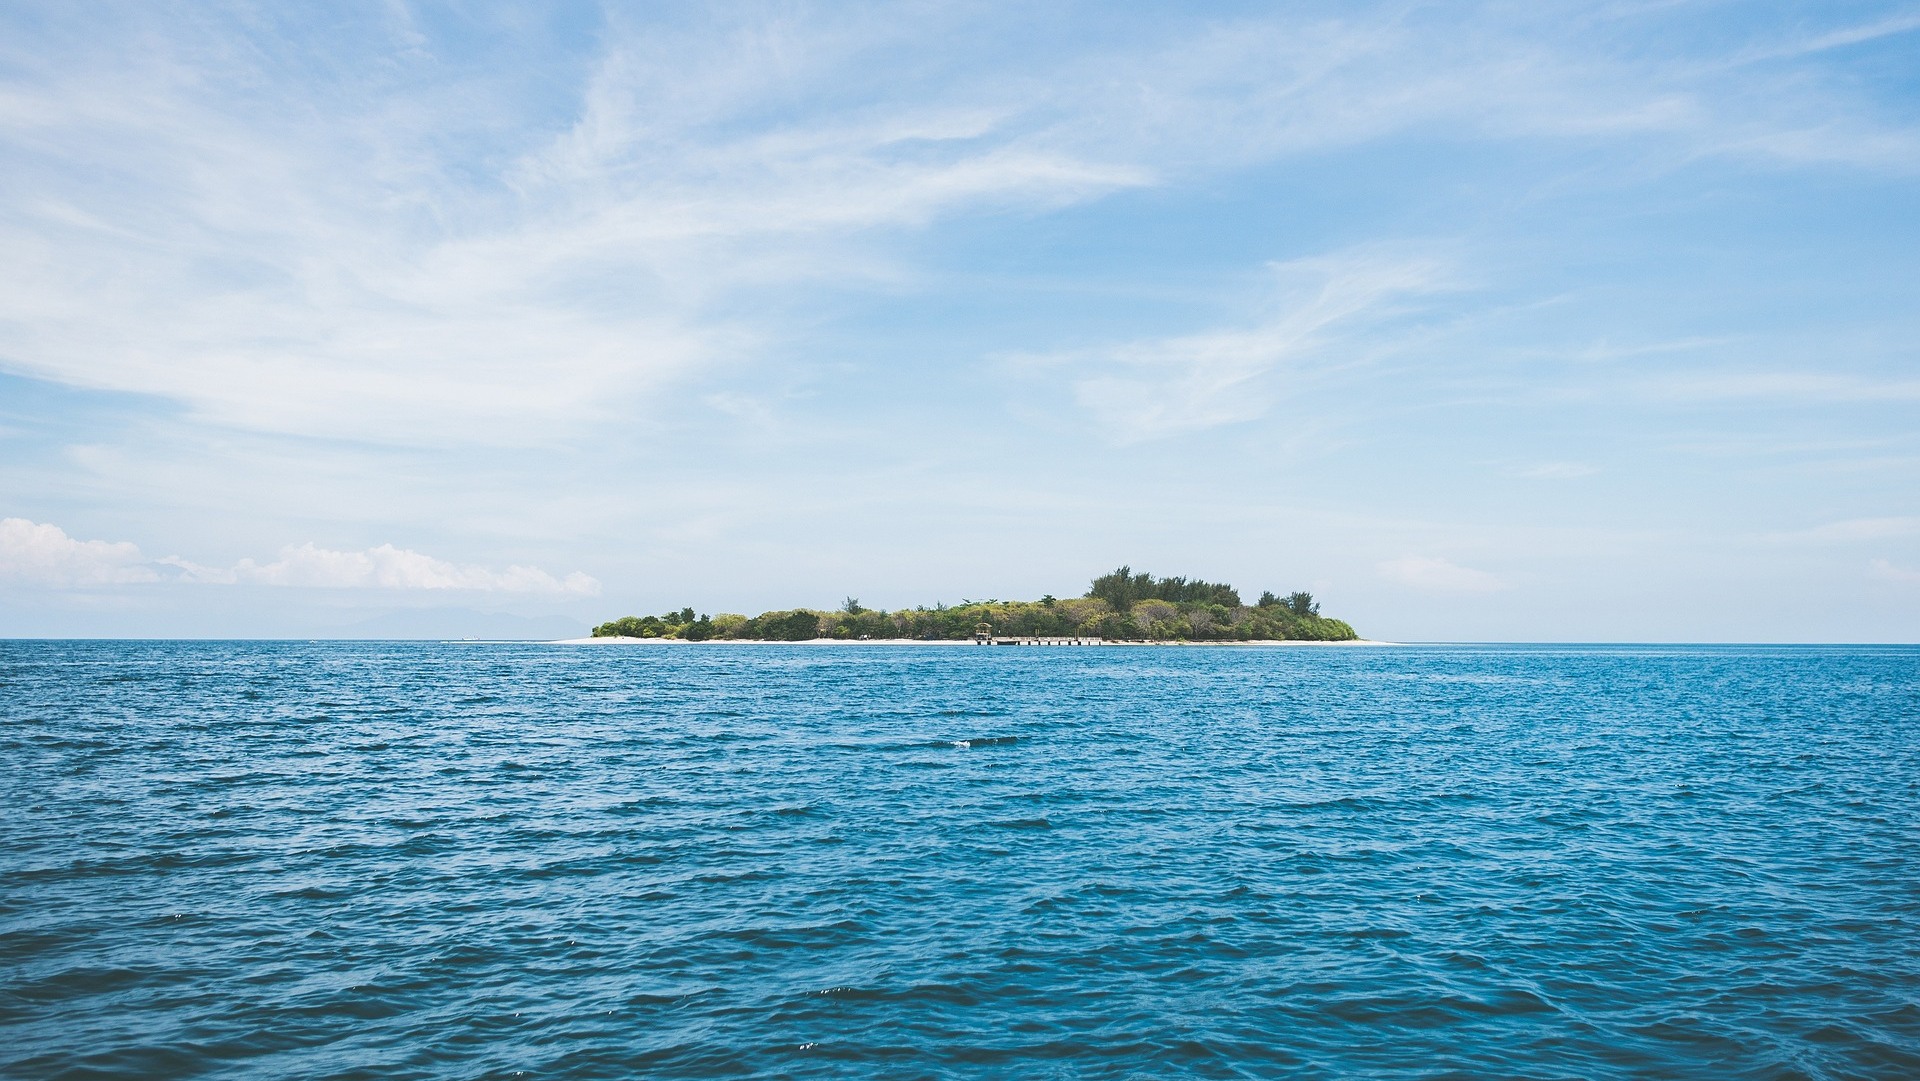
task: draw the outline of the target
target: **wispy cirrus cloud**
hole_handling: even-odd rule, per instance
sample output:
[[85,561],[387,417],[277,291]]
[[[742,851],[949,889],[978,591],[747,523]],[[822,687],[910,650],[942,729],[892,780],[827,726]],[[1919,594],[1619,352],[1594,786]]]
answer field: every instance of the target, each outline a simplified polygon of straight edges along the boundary
[[[12,74],[0,86],[0,144],[13,195],[0,222],[0,365],[71,385],[161,395],[220,425],[391,442],[536,444],[616,421],[672,384],[760,356],[788,332],[755,293],[908,276],[884,241],[960,215],[1013,208],[1031,214],[1179,179],[1421,131],[1457,140],[1656,139],[1675,160],[1710,152],[1920,167],[1911,129],[1850,107],[1841,90],[1737,64],[1714,66],[1597,47],[1579,36],[1592,20],[1533,19],[1497,4],[1435,16],[1387,4],[1322,16],[1191,21],[1096,45],[1064,41],[1043,59],[997,47],[937,64],[920,47],[924,33],[1019,35],[1019,11],[924,8],[911,20],[886,9],[747,9],[683,23],[612,12],[593,52],[528,77],[504,56],[457,57],[400,7],[331,23],[328,55],[368,59],[324,68],[308,61],[311,30],[289,15],[171,17],[128,5],[114,18],[46,9],[47,31],[0,48]],[[1249,377],[1298,347],[1302,327],[1286,319],[1117,349],[1120,365],[1184,369],[1163,406],[1144,399],[1166,380],[1089,379],[1080,392],[1089,409],[1142,418],[1142,431],[1207,426],[1256,408],[1228,401]],[[1905,30],[1900,18],[1826,29],[1791,49],[1810,53]],[[469,16],[510,40],[527,29],[507,10],[478,7]]]
[[1920,31],[1920,12],[1907,11],[1879,19],[1816,32],[1756,46],[1736,54],[1728,63],[1736,65],[1802,57]]
[[1920,516],[1892,515],[1887,516],[1845,519],[1803,529],[1773,534],[1770,539],[1793,542],[1828,544],[1833,543],[1848,543],[1920,536]]
[[459,564],[388,544],[361,550],[331,550],[311,543],[284,547],[276,560],[262,562],[247,558],[229,567],[211,567],[174,556],[148,559],[134,543],[74,539],[58,526],[19,518],[0,519],[0,579],[27,585],[54,588],[83,588],[166,582],[196,584],[397,591],[454,591],[591,596],[600,593],[600,582],[578,571],[559,578],[537,567],[516,564],[499,571],[473,564]]
[[[1091,159],[1010,131],[992,110],[932,103],[833,109],[777,125],[749,118],[797,84],[830,77],[829,65],[776,62],[821,51],[858,63],[857,48],[832,42],[833,31],[795,27],[695,38],[617,29],[580,90],[577,118],[556,134],[535,127],[486,134],[521,149],[503,162],[471,161],[461,150],[474,125],[472,103],[416,97],[416,114],[393,116],[383,102],[378,69],[329,86],[288,80],[266,60],[236,49],[224,78],[194,69],[181,53],[224,49],[239,30],[205,18],[167,28],[155,53],[10,58],[27,74],[0,97],[0,138],[12,144],[20,186],[37,190],[0,223],[10,257],[0,269],[0,361],[17,371],[81,386],[164,395],[217,423],[274,431],[432,444],[539,442],[617,419],[667,381],[751,355],[767,331],[760,321],[718,311],[754,289],[878,273],[873,258],[848,245],[870,229],[910,228],[969,205],[1065,203],[1149,180],[1142,166]],[[429,59],[395,60],[415,80],[434,76]],[[508,88],[479,81],[482,100],[498,101]]]
[[1522,467],[1514,470],[1514,475],[1524,479],[1539,480],[1573,480],[1596,475],[1602,471],[1598,467],[1587,463],[1568,461],[1550,461]]
[[1014,358],[1024,367],[1064,369],[1069,375],[1073,397],[1119,443],[1132,443],[1256,418],[1271,408],[1289,371],[1299,376],[1306,363],[1337,364],[1352,358],[1329,355],[1341,328],[1363,318],[1382,320],[1404,299],[1445,287],[1446,273],[1439,262],[1429,259],[1385,259],[1362,252],[1300,261],[1273,268],[1283,284],[1271,315],[1256,325],[1121,343],[1103,348]]
[[1669,401],[1775,401],[1790,403],[1907,402],[1920,401],[1920,379],[1836,372],[1778,371],[1728,371],[1686,374],[1646,381],[1642,386],[1650,396]]

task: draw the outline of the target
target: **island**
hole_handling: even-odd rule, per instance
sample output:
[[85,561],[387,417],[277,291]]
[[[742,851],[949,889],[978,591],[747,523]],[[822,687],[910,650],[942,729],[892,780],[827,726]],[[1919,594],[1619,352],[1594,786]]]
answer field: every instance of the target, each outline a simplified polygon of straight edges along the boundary
[[593,628],[593,638],[766,641],[858,640],[989,641],[999,638],[1126,642],[1357,642],[1355,630],[1343,620],[1322,616],[1311,593],[1296,591],[1280,597],[1269,590],[1249,605],[1231,585],[1181,577],[1160,578],[1122,566],[1093,580],[1085,596],[1061,599],[1048,595],[1034,601],[972,600],[892,611],[866,608],[852,596],[836,611],[801,609],[770,611],[754,617],[728,613],[697,615],[691,606],[659,615],[621,617]]

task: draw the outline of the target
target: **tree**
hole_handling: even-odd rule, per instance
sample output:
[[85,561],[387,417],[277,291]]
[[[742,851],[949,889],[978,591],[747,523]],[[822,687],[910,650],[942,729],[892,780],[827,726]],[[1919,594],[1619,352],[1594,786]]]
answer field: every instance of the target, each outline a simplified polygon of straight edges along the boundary
[[1086,596],[1103,599],[1118,613],[1124,614],[1130,611],[1134,604],[1150,596],[1154,581],[1150,574],[1144,573],[1134,574],[1129,565],[1123,565],[1112,572],[1094,579]]
[[1263,608],[1276,606],[1280,604],[1280,600],[1271,590],[1262,592],[1257,603],[1257,607]]
[[851,616],[857,616],[867,611],[856,597],[848,596],[839,611]]
[[1110,573],[1095,579],[1087,595],[1105,600],[1119,611],[1126,611],[1139,601],[1151,599],[1181,604],[1219,605],[1231,608],[1241,606],[1240,594],[1232,585],[1176,576],[1157,580],[1150,574],[1132,572],[1130,566],[1123,566]]
[[642,637],[644,628],[642,620],[638,617],[627,616],[596,626],[591,633],[595,637]]
[[1153,598],[1138,603],[1131,611],[1133,622],[1150,638],[1173,637],[1171,629],[1179,613],[1179,608],[1174,602]]
[[1314,600],[1311,593],[1307,592],[1296,591],[1289,594],[1283,603],[1286,610],[1295,615],[1305,617],[1318,615],[1319,606]]
[[764,614],[755,621],[759,637],[775,641],[807,641],[819,636],[820,618],[817,613],[805,610],[795,610],[787,612],[775,612]]

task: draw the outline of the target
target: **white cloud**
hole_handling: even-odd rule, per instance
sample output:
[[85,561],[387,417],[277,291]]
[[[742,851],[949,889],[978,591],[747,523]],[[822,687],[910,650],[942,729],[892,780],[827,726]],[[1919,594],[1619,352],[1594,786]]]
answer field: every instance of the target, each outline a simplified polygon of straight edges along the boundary
[[1841,543],[1876,540],[1920,535],[1920,516],[1885,516],[1841,520],[1797,531],[1775,534],[1772,539],[1821,543]]
[[161,577],[146,561],[134,543],[74,539],[58,526],[12,517],[0,520],[0,578],[32,585],[60,587],[89,587],[158,581]]
[[1870,565],[1871,574],[1877,578],[1907,584],[1920,584],[1920,571],[1896,565],[1884,559],[1874,559]]
[[1596,475],[1601,471],[1598,467],[1586,463],[1557,461],[1541,463],[1516,470],[1515,475],[1525,479],[1548,480],[1576,479]]
[[1440,558],[1408,556],[1379,563],[1377,570],[1385,578],[1424,592],[1447,594],[1474,594],[1494,592],[1506,588],[1506,582],[1491,573],[1461,566]]
[[[967,205],[1065,203],[1150,180],[1147,170],[1021,139],[994,111],[925,102],[813,113],[782,125],[749,119],[796,74],[761,53],[807,56],[820,41],[683,40],[617,32],[583,91],[578,120],[555,136],[535,130],[484,133],[510,151],[478,178],[452,148],[475,126],[476,104],[417,93],[403,112],[354,83],[314,88],[259,70],[243,50],[228,58],[244,86],[235,88],[168,55],[223,47],[223,40],[174,40],[141,58],[19,58],[30,79],[0,88],[0,146],[35,166],[14,173],[26,213],[0,220],[0,356],[11,369],[77,386],[158,394],[187,403],[199,418],[250,429],[432,444],[544,442],[625,417],[668,381],[752,355],[768,333],[762,319],[714,311],[765,285],[868,277],[883,271],[850,243],[870,229],[913,227]],[[495,97],[504,84],[468,88]]]
[[261,585],[340,589],[421,590],[462,590],[521,593],[597,594],[601,586],[595,579],[577,572],[560,579],[536,567],[516,565],[499,572],[475,565],[461,565],[388,544],[357,551],[327,550],[311,543],[283,548],[279,559],[264,565],[245,558],[226,573],[225,580]]
[[1920,400],[1920,379],[1879,377],[1821,372],[1774,371],[1770,372],[1730,372],[1650,381],[1645,387],[1657,398],[1676,401],[1752,400],[1778,402],[1791,405],[1843,402],[1909,402]]
[[[116,17],[35,15],[35,32],[0,46],[0,145],[12,211],[0,223],[0,355],[8,369],[84,387],[162,395],[217,423],[271,431],[437,444],[546,442],[628,415],[670,383],[757,354],[783,330],[752,294],[768,286],[899,277],[878,238],[979,209],[1043,210],[1202,173],[1420,131],[1426,138],[1664,139],[1670,160],[1719,152],[1916,167],[1920,142],[1821,87],[1753,65],[1667,62],[1579,38],[1584,20],[1540,20],[1502,4],[1429,15],[1394,5],[1325,17],[1190,21],[1097,49],[1060,41],[1042,65],[1021,57],[939,66],[925,60],[924,40],[1024,25],[1009,11],[721,13],[682,29],[609,14],[600,56],[540,68],[436,47],[405,15],[312,28],[282,19],[171,18],[131,5]],[[1118,364],[1176,369],[1171,378],[1091,377],[1080,400],[1149,434],[1239,420],[1262,407],[1250,375],[1292,356],[1313,327],[1287,320],[1122,348]],[[1907,29],[1903,15],[1877,25],[1827,30],[1776,55],[1798,55]],[[329,55],[367,58],[314,72],[303,65],[319,33],[342,34]]]
[[601,589],[599,581],[579,571],[559,578],[535,566],[513,565],[500,572],[473,564],[458,564],[388,544],[356,551],[325,549],[310,543],[282,548],[279,559],[263,564],[249,558],[225,568],[208,566],[174,556],[148,560],[133,542],[78,541],[56,526],[20,518],[0,519],[0,579],[51,587],[88,587],[168,581],[197,584],[235,584],[318,589],[437,590],[597,596]]
[[1920,29],[1920,14],[1906,12],[1874,22],[1814,34],[1797,39],[1750,50],[1734,58],[1733,63],[1740,64],[1799,57],[1873,41],[1881,38],[1909,33]]
[[1073,396],[1120,442],[1134,442],[1260,417],[1284,390],[1268,378],[1324,352],[1343,323],[1388,318],[1399,298],[1440,288],[1441,272],[1432,260],[1387,260],[1361,253],[1299,261],[1274,268],[1291,286],[1277,305],[1281,311],[1257,326],[1130,342],[1100,349],[1018,358],[1030,365],[1067,365],[1076,371],[1097,371],[1073,382]]

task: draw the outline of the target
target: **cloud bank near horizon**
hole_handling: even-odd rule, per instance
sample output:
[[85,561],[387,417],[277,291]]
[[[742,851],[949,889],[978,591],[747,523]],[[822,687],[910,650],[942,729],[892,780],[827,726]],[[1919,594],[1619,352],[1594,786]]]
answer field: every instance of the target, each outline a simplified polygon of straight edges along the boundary
[[585,596],[599,595],[599,581],[578,571],[559,578],[537,567],[517,565],[498,571],[471,564],[462,565],[389,544],[356,551],[332,550],[308,542],[284,547],[276,560],[261,562],[247,558],[227,567],[212,567],[173,556],[148,559],[135,543],[76,539],[56,525],[19,518],[0,519],[0,580],[36,587],[88,589],[118,585],[171,582],[201,585],[247,585],[307,589],[398,591],[452,591]]

